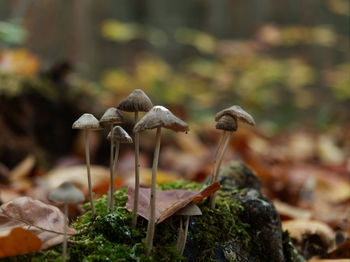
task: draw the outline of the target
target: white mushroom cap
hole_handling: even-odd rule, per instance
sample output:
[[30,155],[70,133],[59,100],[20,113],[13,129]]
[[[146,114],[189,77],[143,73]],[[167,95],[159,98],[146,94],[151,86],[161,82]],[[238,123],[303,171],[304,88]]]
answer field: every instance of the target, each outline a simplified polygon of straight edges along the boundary
[[202,215],[202,213],[200,209],[197,205],[192,202],[189,203],[189,204],[177,212],[176,215],[189,216],[195,216]]
[[147,95],[140,89],[136,89],[131,93],[123,100],[120,103],[117,107],[120,110],[130,112],[137,112],[141,111],[143,112],[147,112],[151,109],[153,105],[151,101]]
[[238,105],[234,105],[221,111],[216,114],[215,121],[219,121],[219,119],[225,115],[229,114],[230,115],[234,118],[241,121],[253,126],[255,126],[255,122],[253,117],[239,106]]
[[166,108],[162,106],[154,106],[150,111],[145,114],[143,118],[138,121],[133,130],[135,133],[143,131],[147,129],[153,129],[159,127],[164,127],[172,130],[178,132],[178,131],[187,132],[189,129],[188,125],[185,122],[178,118],[174,115]]
[[101,125],[110,124],[115,124],[122,123],[124,120],[123,116],[116,108],[112,107],[110,108],[108,108],[100,119],[99,121]]
[[[113,141],[116,141],[122,143],[133,143],[133,141],[131,137],[128,134],[123,128],[119,126],[115,126],[113,129]],[[106,139],[110,140],[111,136],[111,132],[110,131]]]
[[218,129],[228,131],[236,131],[237,129],[237,123],[236,119],[231,116],[232,115],[227,114],[225,115],[223,115],[219,120],[216,125],[216,129]]
[[79,190],[72,184],[68,182],[65,182],[62,184],[55,190],[49,194],[49,200],[60,203],[78,203],[84,201],[84,197],[83,193]]
[[73,123],[72,128],[75,129],[89,129],[96,130],[101,129],[101,127],[98,120],[91,114],[85,113],[77,120]]

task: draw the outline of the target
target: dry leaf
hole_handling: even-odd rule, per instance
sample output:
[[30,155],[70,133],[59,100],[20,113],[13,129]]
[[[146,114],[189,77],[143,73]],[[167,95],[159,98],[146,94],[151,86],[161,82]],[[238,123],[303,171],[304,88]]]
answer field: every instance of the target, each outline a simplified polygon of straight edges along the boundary
[[[220,184],[216,182],[201,191],[181,190],[167,190],[163,191],[159,190],[156,190],[156,209],[155,213],[156,219],[156,223],[160,223],[187,205],[191,202],[197,202],[215,192],[220,189]],[[138,214],[148,220],[150,213],[150,208],[149,204],[150,200],[150,188],[140,188],[139,193],[139,201]],[[132,211],[133,205],[134,187],[129,187],[127,193],[128,197],[128,201],[125,207],[130,211]]]
[[329,258],[350,258],[350,240],[347,241],[341,244],[334,250],[328,254],[327,255],[326,257]]
[[310,219],[312,215],[312,213],[308,210],[289,205],[289,204],[283,202],[276,199],[273,202],[277,210],[280,215],[282,220],[291,219]]
[[324,259],[314,258],[310,258],[312,259],[308,260],[308,262],[350,262],[350,259]]
[[315,234],[319,236],[323,241],[325,243],[329,246],[331,242],[334,239],[335,235],[334,231],[326,224],[322,222],[314,220],[300,219],[294,219],[296,220],[291,220],[283,222],[282,221],[282,226],[283,230],[288,230],[290,234],[291,238],[295,239],[299,242],[301,242],[303,237],[303,235],[308,235]]
[[39,251],[41,247],[42,243],[40,239],[33,233],[20,227],[14,227],[7,236],[0,237],[0,258],[9,256],[18,255]]
[[25,159],[20,162],[13,170],[12,169],[10,175],[10,179],[12,182],[16,181],[21,180],[30,174],[30,173],[33,169],[35,165],[36,161],[35,157],[32,155],[28,155]]
[[[86,194],[88,190],[87,169],[85,165],[76,166],[57,168],[52,170],[46,175],[45,180],[48,184],[49,188],[53,189],[65,182],[69,182],[76,185],[78,187]],[[93,165],[91,168],[91,177],[93,192],[95,188],[104,188],[104,185],[109,185],[110,173],[109,169],[102,166]]]
[[[21,197],[4,204],[0,208],[0,236],[8,235],[13,228],[20,227],[30,231],[36,235],[41,239],[42,243],[41,249],[45,249],[63,242],[64,219],[67,219],[61,211],[56,207],[28,197]],[[75,234],[75,230],[72,228],[68,228],[68,234]]]
[[[158,170],[157,173],[157,184],[161,184],[168,183],[180,180],[182,178],[175,172],[174,172],[163,170]],[[140,168],[140,184],[144,186],[149,186],[151,185],[152,175],[152,169],[148,168]],[[133,173],[129,173],[126,177],[125,184],[128,185],[134,185],[135,181],[134,175],[134,171],[131,172]]]

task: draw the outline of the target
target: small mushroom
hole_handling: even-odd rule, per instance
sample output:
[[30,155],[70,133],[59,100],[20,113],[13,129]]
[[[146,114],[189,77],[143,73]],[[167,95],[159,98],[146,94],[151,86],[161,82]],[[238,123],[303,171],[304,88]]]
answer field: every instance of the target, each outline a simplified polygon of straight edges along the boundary
[[153,241],[155,226],[155,211],[156,189],[156,181],[158,162],[160,146],[161,130],[162,127],[170,129],[177,132],[179,131],[183,132],[187,132],[189,129],[188,125],[183,121],[175,116],[166,108],[162,106],[154,106],[149,112],[145,114],[143,118],[135,125],[133,131],[136,133],[149,129],[157,129],[156,136],[156,142],[152,170],[152,182],[150,196],[150,218],[148,224],[146,240],[145,246],[146,244],[147,253],[149,254],[151,250],[153,245]]
[[64,220],[64,239],[63,244],[62,259],[64,262],[66,261],[67,247],[67,239],[68,217],[68,204],[83,202],[84,201],[84,197],[83,193],[79,190],[72,184],[68,182],[64,182],[66,183],[61,184],[57,189],[50,193],[48,197],[51,201],[59,203],[64,203],[64,208],[65,216],[66,216]]
[[[180,225],[178,233],[177,248],[178,254],[182,255],[185,248],[188,232],[188,228],[191,215],[192,216],[197,216],[202,215],[202,213],[200,209],[197,205],[192,202],[176,213],[176,215],[180,215]],[[185,224],[183,224],[183,218],[185,218]]]
[[[135,112],[135,126],[138,121],[138,112],[147,112],[151,109],[153,105],[151,101],[147,95],[143,91],[139,89],[135,89],[133,92],[128,95],[125,99],[121,101],[117,108],[120,110],[128,112]],[[132,223],[133,227],[136,227],[137,220],[139,188],[139,179],[140,181],[139,174],[139,134],[135,132],[135,183],[134,202],[132,214]]]
[[90,165],[89,144],[89,130],[98,130],[102,129],[100,125],[98,120],[91,114],[84,113],[78,120],[77,120],[73,123],[72,128],[75,129],[79,129],[84,130],[85,136],[85,152],[87,169],[87,173],[89,190],[89,194],[92,212],[92,214],[94,217],[96,213],[93,199],[92,190],[91,180]]
[[107,208],[113,211],[114,207],[114,199],[113,195],[114,189],[114,177],[116,165],[118,159],[119,151],[119,147],[120,143],[132,143],[133,141],[132,139],[124,129],[119,126],[117,126],[113,128],[113,130],[108,134],[107,139],[109,139],[113,145],[113,143],[115,143],[115,147],[113,164],[112,168],[110,185],[110,198],[111,200]]
[[[114,124],[118,124],[123,122],[124,120],[122,114],[115,108],[112,107],[107,109],[99,121],[99,122],[102,126],[106,126],[109,125],[110,127],[110,132],[113,132],[113,128]],[[110,140],[110,185],[109,189],[108,194],[107,208],[110,208],[112,199],[112,192],[113,176],[113,142],[114,141]]]
[[[240,106],[234,105],[217,113],[215,119],[218,122],[215,128],[223,130],[223,133],[220,140],[214,159],[214,165],[215,167],[216,162],[216,158],[220,147],[224,139],[225,133],[229,132],[226,138],[216,169],[214,174],[214,167],[212,170],[211,183],[216,182],[218,179],[220,168],[222,163],[223,157],[226,151],[230,140],[232,136],[234,131],[238,129],[237,122],[239,120],[253,126],[256,124],[252,116],[241,108]],[[215,192],[210,199],[210,204],[212,208],[215,208],[216,194]]]

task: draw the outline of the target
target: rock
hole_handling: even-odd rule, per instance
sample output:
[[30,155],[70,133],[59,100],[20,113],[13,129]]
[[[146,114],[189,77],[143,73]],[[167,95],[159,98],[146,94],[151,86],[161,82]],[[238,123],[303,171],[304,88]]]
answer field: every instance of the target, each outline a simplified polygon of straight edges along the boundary
[[[238,215],[243,222],[250,225],[247,230],[251,238],[252,245],[246,251],[244,246],[237,245],[237,240],[232,240],[231,242],[222,244],[219,248],[222,252],[226,260],[230,262],[231,257],[238,261],[268,261],[281,262],[285,261],[283,252],[281,223],[279,215],[272,202],[260,192],[261,184],[260,180],[253,171],[242,163],[233,163],[221,170],[220,177],[220,183],[224,192],[232,191],[232,197],[244,208]],[[219,261],[226,261],[220,259]]]

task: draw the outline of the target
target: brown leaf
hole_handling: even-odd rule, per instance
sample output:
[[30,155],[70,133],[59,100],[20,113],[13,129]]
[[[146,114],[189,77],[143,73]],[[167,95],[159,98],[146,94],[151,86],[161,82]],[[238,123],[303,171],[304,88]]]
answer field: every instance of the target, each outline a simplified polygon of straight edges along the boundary
[[326,224],[322,222],[314,220],[300,219],[293,219],[295,220],[291,220],[283,222],[282,221],[282,226],[283,230],[288,230],[290,234],[291,238],[295,239],[296,241],[300,243],[305,235],[309,235],[314,234],[318,235],[323,242],[328,246],[330,246],[331,242],[334,239],[335,235],[334,231]]
[[41,240],[33,233],[20,227],[15,227],[10,231],[9,235],[0,237],[0,258],[10,256],[24,254],[39,251],[42,244]]
[[34,167],[36,162],[35,157],[32,155],[28,155],[25,159],[20,162],[12,171],[11,169],[10,179],[12,182],[24,179],[26,176],[30,175],[30,174]]
[[[156,209],[155,213],[156,219],[156,223],[160,223],[171,216],[191,202],[197,202],[215,192],[220,189],[220,185],[217,181],[208,187],[201,191],[181,190],[165,190],[167,191],[156,190]],[[139,193],[139,201],[138,214],[148,220],[150,213],[150,208],[149,204],[150,200],[150,188],[140,188]],[[132,211],[133,205],[134,187],[129,186],[127,193],[128,197],[128,201],[125,207],[130,211]]]
[[[85,165],[76,166],[57,168],[52,170],[46,175],[45,180],[48,184],[51,189],[58,187],[61,184],[65,182],[69,182],[74,184],[82,190],[86,194],[88,191],[87,170]],[[92,165],[91,168],[91,178],[93,190],[95,192],[95,188],[99,189],[100,188],[104,188],[104,185],[109,185],[110,173],[109,169],[101,166],[96,166]],[[106,193],[105,191],[101,193]]]
[[350,258],[350,240],[347,241],[341,244],[334,250],[328,254],[327,253],[327,258]]
[[[45,249],[63,242],[64,219],[67,219],[61,211],[56,207],[28,197],[21,197],[4,204],[0,208],[0,236],[8,235],[13,228],[22,227],[30,231],[36,235],[41,239],[42,243],[41,249]],[[75,230],[72,228],[68,228],[68,234],[75,234]]]
[[289,204],[282,202],[277,199],[273,201],[273,202],[282,220],[293,219],[310,219],[312,215],[312,212],[308,210],[289,205]]

